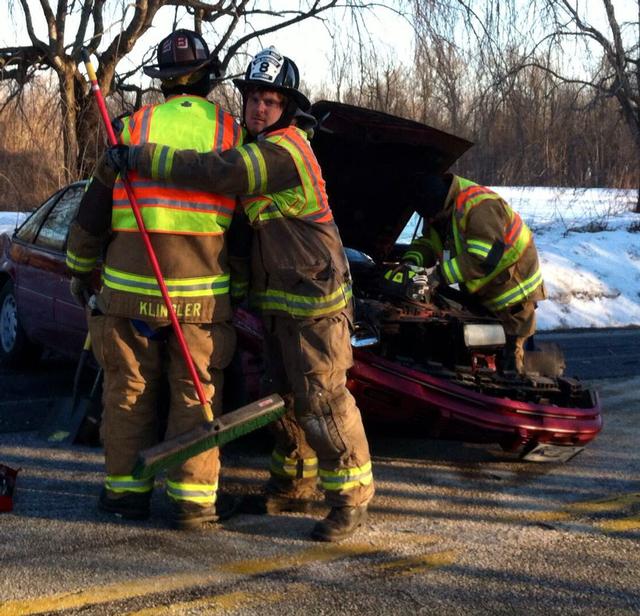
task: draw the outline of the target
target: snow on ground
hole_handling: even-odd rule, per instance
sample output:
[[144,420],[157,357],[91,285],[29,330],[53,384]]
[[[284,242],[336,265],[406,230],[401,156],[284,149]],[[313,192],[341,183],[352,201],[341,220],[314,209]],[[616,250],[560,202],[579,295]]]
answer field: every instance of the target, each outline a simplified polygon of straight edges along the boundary
[[[640,215],[632,212],[637,196],[635,190],[520,187],[494,187],[520,214],[533,231],[541,260],[542,268],[549,299],[540,303],[537,312],[539,330],[636,326],[640,326]],[[11,231],[25,215],[0,211],[0,231]],[[400,237],[401,241],[410,241],[417,219],[414,217]]]

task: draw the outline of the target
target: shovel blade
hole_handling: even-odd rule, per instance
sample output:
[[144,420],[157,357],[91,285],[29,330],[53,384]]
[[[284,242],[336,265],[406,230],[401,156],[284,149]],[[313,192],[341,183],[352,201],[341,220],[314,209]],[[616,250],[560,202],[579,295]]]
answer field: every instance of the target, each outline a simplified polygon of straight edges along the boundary
[[43,427],[40,432],[40,436],[46,440],[50,445],[59,445],[73,443],[85,419],[90,413],[93,406],[93,401],[88,398],[75,399],[72,397],[60,399],[54,406],[49,418]]

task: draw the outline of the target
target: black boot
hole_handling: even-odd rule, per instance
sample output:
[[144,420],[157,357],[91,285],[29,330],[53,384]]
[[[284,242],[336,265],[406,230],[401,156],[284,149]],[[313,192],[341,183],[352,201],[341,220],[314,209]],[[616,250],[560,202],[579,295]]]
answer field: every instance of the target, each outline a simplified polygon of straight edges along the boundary
[[313,529],[311,534],[311,538],[317,541],[322,541],[333,542],[340,541],[350,536],[366,521],[367,515],[367,506],[356,506],[333,507],[325,519],[317,523]]
[[101,511],[114,514],[122,518],[132,520],[144,520],[148,518],[150,514],[150,502],[151,492],[142,493],[130,492],[118,497],[114,497],[103,487],[98,500],[98,507]]
[[288,512],[308,513],[314,505],[314,500],[303,498],[296,498],[291,496],[274,494],[254,494],[243,496],[238,510],[244,513],[262,515],[266,514],[273,515]]
[[219,519],[213,506],[209,505],[202,506],[196,503],[181,501],[171,501],[171,515],[170,520],[172,528],[179,530],[186,530],[213,529],[215,524]]
[[310,511],[313,505],[313,501],[311,499],[290,497],[282,495],[272,494],[267,494],[264,499],[265,505],[265,509],[267,514],[273,515],[285,512],[291,512],[306,513]]
[[186,501],[171,501],[171,526],[176,529],[181,530],[215,529],[217,522],[227,520],[238,512],[239,498],[233,495],[226,493],[219,493],[215,506],[207,505],[202,505]]

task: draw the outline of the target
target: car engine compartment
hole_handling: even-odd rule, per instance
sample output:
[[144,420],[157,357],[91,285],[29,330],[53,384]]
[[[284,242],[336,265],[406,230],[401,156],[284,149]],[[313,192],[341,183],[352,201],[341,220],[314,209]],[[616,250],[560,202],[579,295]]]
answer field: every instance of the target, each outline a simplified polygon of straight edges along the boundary
[[[391,294],[385,287],[383,273],[392,263],[380,266],[359,250],[347,249],[352,272],[355,303],[355,333],[352,339],[353,345],[403,366],[447,381],[452,384],[489,396],[536,404],[562,407],[591,408],[594,404],[593,393],[578,380],[563,375],[564,363],[561,351],[554,345],[540,344],[525,353],[525,374],[502,370],[502,350],[504,346],[504,335],[496,337],[495,332],[503,329],[499,321],[456,289],[445,287],[418,300]],[[473,334],[488,331],[489,336]]]

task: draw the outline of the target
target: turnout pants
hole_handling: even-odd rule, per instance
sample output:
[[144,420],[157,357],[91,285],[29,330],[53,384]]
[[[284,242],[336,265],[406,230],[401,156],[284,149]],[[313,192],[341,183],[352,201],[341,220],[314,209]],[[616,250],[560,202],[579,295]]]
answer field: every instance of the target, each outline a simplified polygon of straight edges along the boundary
[[[172,328],[163,328],[160,338],[143,336],[128,318],[101,315],[90,317],[90,330],[94,354],[104,370],[103,413],[101,432],[104,445],[107,478],[104,485],[112,498],[132,492],[152,494],[153,480],[145,481],[135,480],[131,474],[139,451],[155,444],[159,439],[159,407],[167,401],[160,400],[162,379],[168,381],[169,393],[166,438],[170,438],[197,427],[204,421],[196,391]],[[206,396],[211,401],[214,414],[221,406],[223,369],[230,361],[235,345],[235,332],[229,323],[208,324],[182,324],[182,330]],[[174,501],[194,503],[205,507],[214,506],[220,465],[218,449],[212,449],[190,459],[168,472],[167,493]]]
[[264,316],[266,373],[262,385],[264,394],[281,393],[287,402],[288,410],[284,417],[272,425],[277,439],[272,457],[268,490],[298,498],[305,498],[315,491],[318,479],[325,494],[326,502],[332,507],[365,505],[372,499],[374,490],[369,449],[360,414],[353,397],[346,387],[346,371],[352,364],[349,324],[346,316],[342,314],[336,316],[306,320],[270,315]]
[[524,373],[524,346],[527,339],[535,333],[536,325],[536,320],[535,313],[536,303],[532,301],[526,301],[516,306],[497,313],[495,314],[502,322],[506,338],[506,342],[504,356],[504,370],[514,370],[519,373]]

